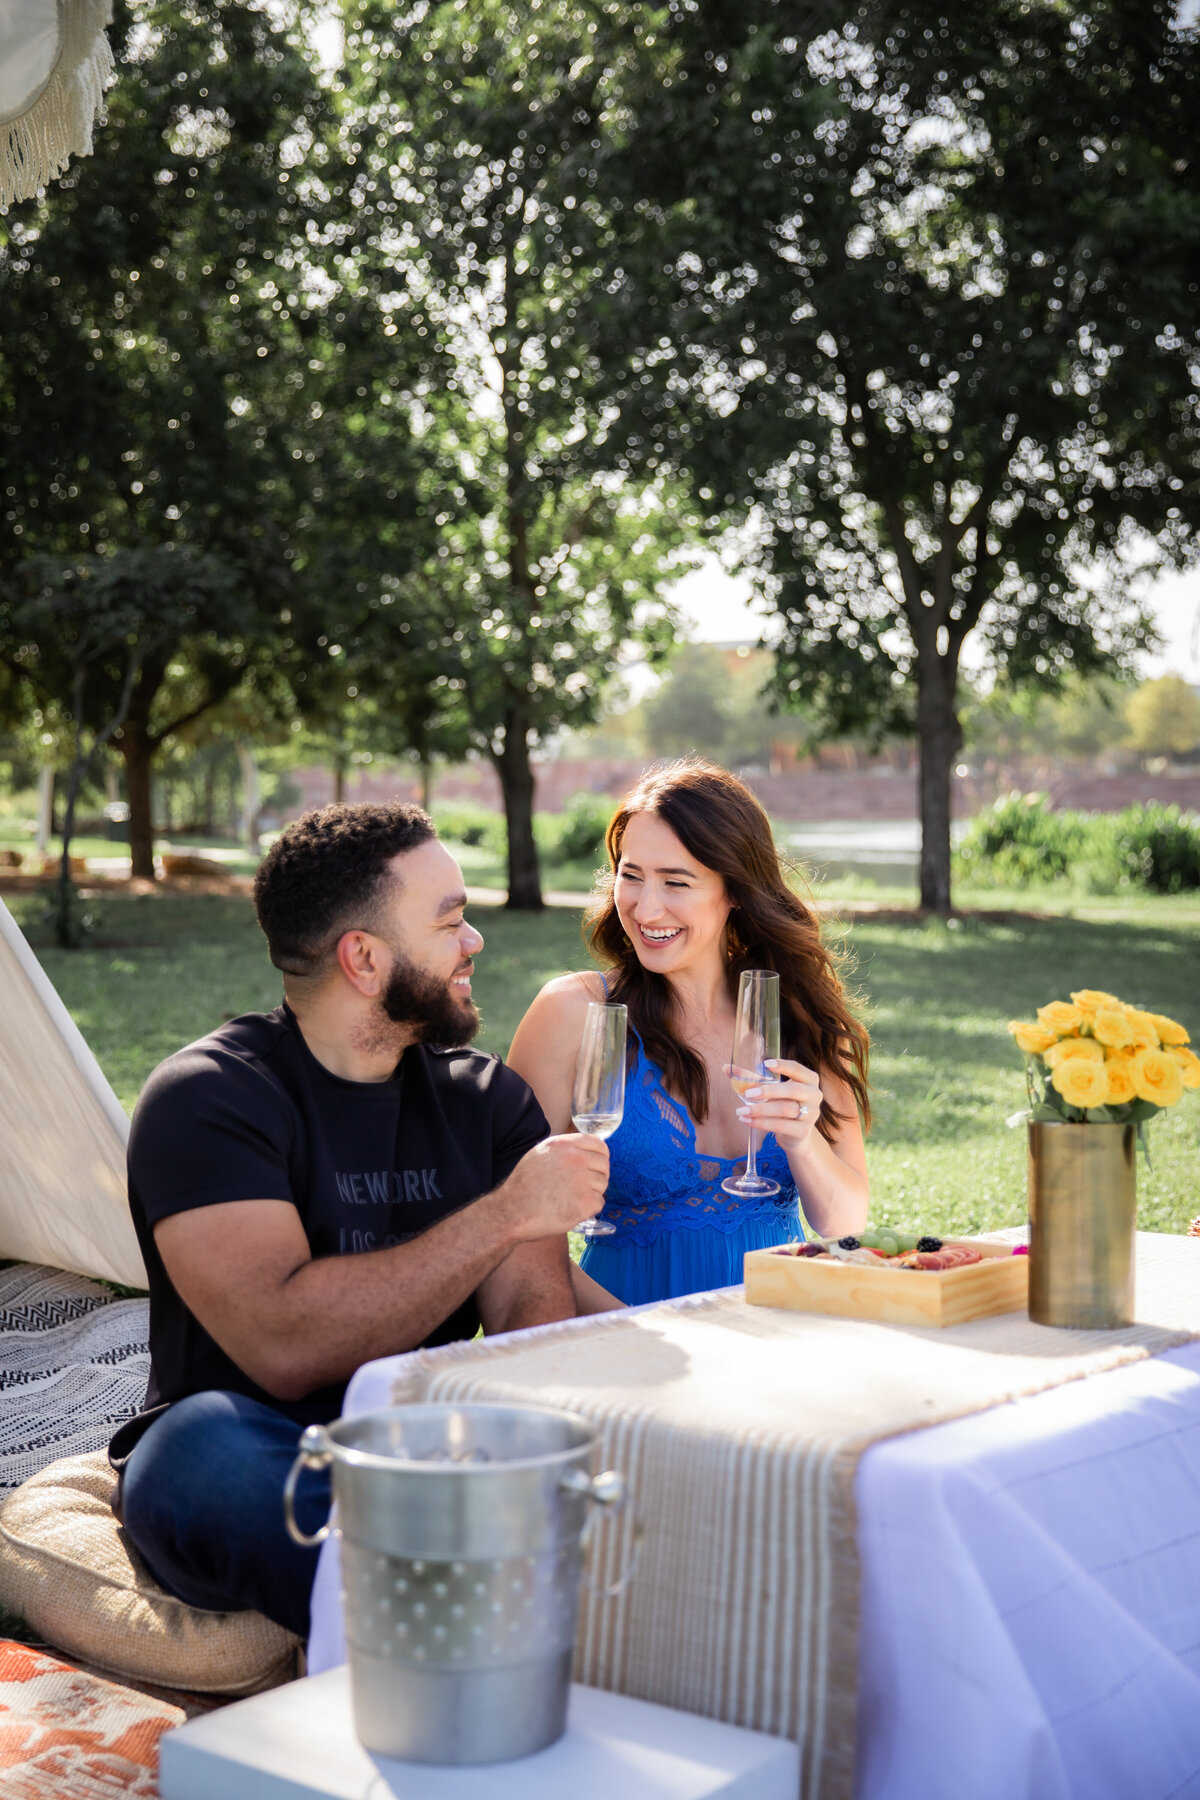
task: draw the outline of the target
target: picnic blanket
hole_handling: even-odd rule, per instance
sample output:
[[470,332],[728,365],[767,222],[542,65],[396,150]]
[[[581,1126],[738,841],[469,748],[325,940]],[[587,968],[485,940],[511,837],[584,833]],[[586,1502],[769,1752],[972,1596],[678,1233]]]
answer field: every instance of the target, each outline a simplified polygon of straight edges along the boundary
[[0,1788],[12,1800],[158,1800],[159,1743],[164,1732],[184,1722],[185,1709],[101,1678],[24,1644],[0,1639]]
[[[1140,1359],[1200,1335],[1200,1240],[1139,1235],[1137,1324],[1119,1332],[1053,1330],[1015,1312],[943,1330],[902,1327],[748,1307],[739,1289],[390,1359],[360,1370],[348,1397],[348,1411],[425,1400],[548,1404],[582,1413],[601,1427],[603,1462],[626,1473],[644,1517],[645,1543],[637,1575],[615,1601],[584,1593],[574,1674],[579,1681],[796,1739],[802,1748],[802,1793],[810,1800],[847,1800],[852,1790],[856,1695],[858,1567],[853,1481],[859,1458],[872,1443]],[[336,1660],[335,1545],[327,1545],[314,1601],[313,1669]],[[596,1581],[614,1582],[632,1551],[632,1525],[627,1518],[600,1527]],[[913,1581],[937,1580],[936,1571],[913,1570]]]
[[15,1487],[58,1459],[104,1448],[117,1425],[141,1408],[149,1372],[147,1299],[116,1299],[110,1290],[84,1277],[37,1265],[19,1264],[0,1269],[0,1492]]

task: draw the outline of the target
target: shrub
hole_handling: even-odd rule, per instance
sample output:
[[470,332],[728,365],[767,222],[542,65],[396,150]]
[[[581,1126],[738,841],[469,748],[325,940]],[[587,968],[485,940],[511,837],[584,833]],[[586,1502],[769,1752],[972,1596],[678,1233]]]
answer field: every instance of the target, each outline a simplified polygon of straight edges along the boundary
[[1077,864],[1088,840],[1088,822],[1082,814],[1050,811],[1045,794],[1006,795],[971,820],[954,853],[955,872],[959,878],[979,885],[1018,886],[1064,880]]
[[[570,797],[561,813],[538,812],[534,820],[535,837],[541,858],[547,866],[577,863],[598,864],[604,860],[604,834],[615,805],[609,797],[581,791]],[[435,802],[432,813],[440,837],[451,845],[484,850],[501,860],[508,854],[505,817],[473,800]]]
[[543,815],[547,840],[545,847],[550,860],[562,863],[585,862],[599,864],[605,860],[604,840],[608,823],[615,809],[612,798],[602,794],[582,791],[570,796],[559,815]]
[[1043,795],[1008,795],[971,820],[954,856],[956,877],[978,885],[1023,886],[1070,881],[1098,894],[1130,887],[1157,893],[1176,893],[1200,888],[1200,816],[1183,813],[1177,806],[1152,803],[1130,807],[1115,815],[1051,812]]
[[498,813],[474,800],[435,802],[431,811],[440,838],[470,848],[483,848],[502,858],[506,853],[507,845],[506,823],[503,814]]
[[1121,881],[1157,893],[1176,893],[1200,888],[1200,815],[1183,813],[1178,806],[1154,803],[1132,807],[1103,821],[1109,835],[1110,851]]

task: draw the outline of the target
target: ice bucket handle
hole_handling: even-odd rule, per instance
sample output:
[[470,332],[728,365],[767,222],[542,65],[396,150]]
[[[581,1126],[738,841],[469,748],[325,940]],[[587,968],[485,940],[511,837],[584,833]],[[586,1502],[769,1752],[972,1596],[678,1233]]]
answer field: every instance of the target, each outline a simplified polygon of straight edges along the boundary
[[614,1598],[622,1593],[634,1575],[640,1557],[644,1536],[642,1521],[626,1488],[623,1476],[618,1471],[606,1470],[592,1477],[580,1470],[572,1470],[562,1477],[559,1485],[562,1490],[585,1497],[592,1503],[581,1540],[585,1555],[589,1551],[592,1531],[601,1511],[621,1512],[628,1508],[633,1515],[633,1547],[628,1563],[616,1582],[604,1587],[598,1587],[592,1582],[585,1563],[582,1580],[599,1598]]
[[322,1544],[330,1533],[331,1525],[329,1520],[313,1535],[306,1534],[300,1527],[295,1516],[295,1499],[297,1483],[303,1469],[323,1469],[333,1461],[333,1454],[327,1434],[320,1425],[313,1425],[306,1428],[301,1437],[299,1452],[290,1469],[285,1484],[283,1497],[286,1528],[292,1540],[302,1547],[311,1548]]

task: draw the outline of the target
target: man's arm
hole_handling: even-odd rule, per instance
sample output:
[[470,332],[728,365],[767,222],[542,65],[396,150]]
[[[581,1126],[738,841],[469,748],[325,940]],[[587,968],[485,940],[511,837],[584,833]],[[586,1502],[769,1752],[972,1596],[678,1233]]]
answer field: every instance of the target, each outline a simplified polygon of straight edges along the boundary
[[[608,1146],[594,1137],[571,1135],[544,1139],[526,1154],[498,1188],[408,1242],[384,1250],[343,1257],[313,1259],[298,1213],[286,1200],[251,1200],[201,1207],[173,1214],[154,1225],[155,1239],[169,1277],[188,1308],[232,1360],[258,1385],[282,1401],[294,1401],[323,1386],[347,1379],[364,1361],[416,1347],[477,1288],[486,1329],[496,1330],[574,1315],[569,1280],[557,1291],[551,1260],[564,1255],[567,1229],[601,1209],[608,1175]],[[536,1275],[536,1287],[524,1301],[517,1291],[523,1274]],[[512,1258],[513,1270],[487,1287],[488,1278]]]
[[481,1283],[475,1293],[484,1330],[488,1336],[574,1317],[576,1308],[566,1236],[561,1235],[516,1247]]

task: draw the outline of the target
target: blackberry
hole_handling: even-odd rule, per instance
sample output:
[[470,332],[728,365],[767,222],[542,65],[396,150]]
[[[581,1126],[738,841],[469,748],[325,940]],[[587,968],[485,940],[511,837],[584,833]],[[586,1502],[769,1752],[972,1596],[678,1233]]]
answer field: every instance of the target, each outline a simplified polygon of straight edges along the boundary
[[838,1247],[848,1251],[861,1248],[859,1239],[851,1235],[842,1238],[838,1240]]
[[922,1236],[917,1243],[917,1251],[924,1253],[934,1253],[940,1251],[943,1247],[943,1240],[935,1236]]

